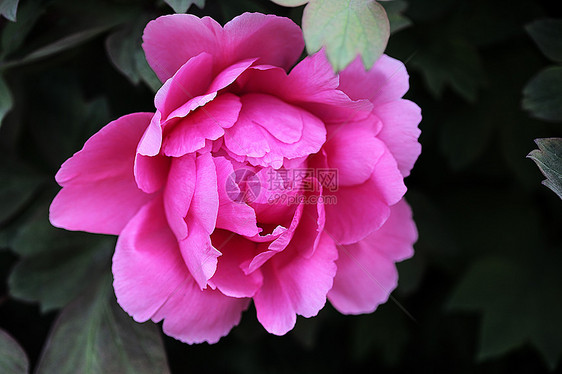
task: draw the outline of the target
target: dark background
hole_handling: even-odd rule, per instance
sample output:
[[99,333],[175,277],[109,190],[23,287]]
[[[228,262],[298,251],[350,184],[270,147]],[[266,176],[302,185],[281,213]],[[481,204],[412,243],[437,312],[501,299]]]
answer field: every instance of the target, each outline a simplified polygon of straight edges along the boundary
[[[314,319],[299,318],[295,329],[283,337],[268,335],[257,321],[252,307],[243,316],[241,324],[217,344],[190,346],[162,336],[171,373],[227,372],[231,373],[362,372],[405,373],[562,373],[562,249],[561,245],[562,201],[539,182],[545,178],[526,155],[535,148],[534,138],[561,136],[560,124],[540,121],[521,108],[523,87],[542,69],[554,64],[543,55],[524,28],[537,19],[562,17],[552,1],[411,0],[402,15],[412,23],[392,35],[386,53],[405,62],[411,76],[408,97],[422,107],[422,154],[406,184],[419,234],[415,257],[398,265],[401,279],[392,299],[371,315],[342,316],[328,304]],[[58,189],[53,177],[62,162],[82,147],[85,140],[109,121],[130,112],[153,111],[153,77],[138,57],[141,30],[148,20],[173,10],[159,1],[123,1],[21,0],[16,24],[0,18],[1,72],[15,103],[0,127],[0,326],[20,343],[35,369],[43,348],[62,349],[46,342],[59,310],[88,289],[97,276],[107,271],[114,239],[89,234],[69,233],[49,227],[46,208]],[[223,24],[246,10],[288,16],[300,24],[303,7],[287,9],[264,0],[207,0],[205,9],[189,8],[192,13],[211,16]],[[37,58],[29,54],[72,34],[78,35],[70,41],[65,39]]]

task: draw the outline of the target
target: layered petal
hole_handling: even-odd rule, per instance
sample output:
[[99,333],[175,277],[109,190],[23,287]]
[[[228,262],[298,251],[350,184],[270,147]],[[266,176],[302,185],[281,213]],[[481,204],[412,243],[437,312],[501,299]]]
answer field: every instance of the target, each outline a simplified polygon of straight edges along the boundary
[[326,235],[322,235],[317,249],[311,257],[307,258],[296,253],[285,251],[277,255],[262,267],[263,279],[263,284],[259,291],[254,297],[254,301],[258,319],[268,332],[278,335],[283,335],[294,327],[297,314],[307,317],[313,317],[325,305],[327,292],[332,288],[333,278],[336,272],[335,260],[338,254],[334,242]]
[[224,134],[224,128],[230,128],[237,121],[241,106],[240,99],[236,96],[228,93],[219,96],[203,107],[199,108],[189,115],[178,122],[171,131],[168,132],[163,144],[163,151],[166,156],[179,157],[194,152],[203,148],[206,140],[216,140]]
[[341,312],[347,314],[371,313],[382,303],[386,302],[391,292],[397,285],[398,276],[395,263],[411,257],[413,253],[413,245],[417,239],[417,231],[413,221],[411,209],[406,202],[403,200],[391,207],[391,212],[389,218],[381,228],[357,243],[339,246],[339,257],[337,261],[337,273],[334,279],[334,286],[327,295],[333,306]]
[[390,215],[390,207],[398,202],[406,191],[402,176],[398,170],[396,162],[384,144],[377,140],[381,144],[378,148],[379,154],[374,156],[378,159],[371,177],[365,182],[359,185],[347,186],[339,186],[337,190],[332,193],[338,201],[333,205],[326,205],[326,230],[338,244],[348,244],[356,242],[364,238],[374,231],[381,227]]
[[244,13],[228,22],[224,27],[224,45],[227,51],[225,55],[226,59],[229,63],[247,58],[257,57],[260,64],[268,64],[281,67],[287,71],[293,66],[302,53],[304,44],[301,28],[288,18],[256,13]]
[[372,68],[367,71],[361,61],[360,56],[339,73],[340,79],[339,89],[346,93],[349,97],[355,100],[366,99],[373,103],[375,107],[382,104],[400,99],[408,91],[409,85],[408,81],[409,77],[403,63],[386,55],[382,55],[373,66]]
[[[216,227],[234,232],[238,234],[251,237],[257,235],[259,231],[257,224],[256,214],[253,208],[248,205],[243,199],[237,200],[240,195],[249,194],[245,189],[240,189],[232,162],[224,157],[216,157],[214,159],[217,175],[217,180],[219,203],[218,213]],[[247,169],[236,169],[244,173]],[[244,187],[251,190],[254,186]]]
[[375,137],[381,127],[381,123],[377,117],[371,113],[366,119],[349,123],[328,126],[328,133],[326,142],[323,147],[326,154],[328,167],[337,170],[338,181],[340,186],[356,185],[364,183],[372,174],[379,157],[383,150],[381,143]]
[[107,234],[119,234],[128,222],[144,204],[154,197],[142,191],[136,185],[133,170],[136,146],[150,121],[152,113],[135,113],[120,118],[108,124],[86,142],[83,148],[63,164],[56,176],[56,180],[63,188],[55,198],[50,208],[50,220],[53,225],[70,230],[79,230]]
[[219,203],[217,187],[217,174],[211,154],[207,153],[198,156],[196,160],[196,179],[195,188],[187,214],[184,219],[187,225],[187,234],[185,238],[178,237],[181,253],[191,274],[202,290],[207,286],[207,282],[215,273],[217,265],[217,258],[222,254],[212,246],[210,236],[215,228]]
[[215,57],[220,56],[223,45],[222,40],[222,27],[210,17],[201,18],[188,14],[175,14],[160,17],[148,23],[143,34],[143,47],[148,63],[162,82],[168,81],[179,69],[183,65],[193,57],[204,52]]
[[254,296],[261,286],[263,281],[261,271],[255,271],[247,275],[242,269],[245,262],[252,258],[256,251],[257,244],[243,237],[228,231],[220,230],[216,230],[212,236],[212,243],[222,254],[216,272],[209,282],[227,296],[240,298]]
[[256,94],[249,94],[241,97],[242,107],[238,120],[234,126],[225,132],[225,144],[229,151],[234,154],[245,158],[254,165],[271,166],[277,169],[283,165],[284,158],[290,159],[299,158],[317,152],[325,141],[326,131],[324,124],[316,117],[304,110],[286,103],[270,95]]

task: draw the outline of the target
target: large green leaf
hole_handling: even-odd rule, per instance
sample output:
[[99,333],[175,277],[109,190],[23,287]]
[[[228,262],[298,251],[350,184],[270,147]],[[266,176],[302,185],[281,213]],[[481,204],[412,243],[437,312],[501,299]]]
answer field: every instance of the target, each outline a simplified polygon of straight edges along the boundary
[[43,312],[63,307],[80,294],[97,275],[110,266],[110,258],[114,245],[114,240],[83,233],[69,232],[52,227],[49,222],[47,209],[39,209],[34,216],[22,227],[12,242],[12,250],[22,256],[21,260],[13,269],[9,279],[9,286],[11,295],[19,299],[31,302],[39,302]]
[[0,0],[0,15],[1,15],[10,20],[15,22],[16,20],[16,16],[19,0]]
[[18,343],[8,334],[4,330],[0,329],[0,367],[2,374],[27,374],[29,371],[29,364],[28,359],[24,351]]
[[311,0],[305,9],[303,16],[303,31],[307,50],[309,54],[315,53],[325,46],[328,59],[336,71],[342,70],[360,54],[365,68],[371,68],[374,63],[382,54],[386,47],[390,32],[389,22],[384,8],[378,3],[373,0]]
[[389,19],[390,25],[390,33],[392,34],[410,26],[412,22],[402,14],[408,7],[408,3],[403,0],[395,0],[391,1],[384,1],[380,3],[384,7]]
[[162,84],[157,77],[148,64],[143,50],[141,46],[142,42],[141,36],[144,28],[149,19],[142,16],[138,21],[130,23],[123,28],[111,34],[106,41],[106,48],[111,61],[116,67],[120,71],[135,85],[143,81],[155,92],[160,88]]
[[562,352],[562,319],[562,303],[560,299],[562,284],[557,265],[562,260],[560,251],[544,252],[540,249],[533,249],[533,258],[521,259],[498,257],[487,257],[474,263],[455,290],[449,304],[451,309],[481,311],[483,315],[478,353],[478,359],[483,360],[504,354],[527,343],[532,343],[542,354],[551,369],[555,368]]
[[540,119],[551,121],[562,121],[562,67],[557,66],[547,68],[538,73],[534,78],[532,78],[523,90],[523,108],[530,112],[534,116]]
[[0,194],[0,224],[10,219],[22,209],[33,196],[40,186],[43,181],[41,177],[20,165],[6,165],[0,164]]
[[135,323],[117,304],[112,293],[111,278],[108,274],[93,288],[64,309],[53,326],[50,336],[42,354],[37,370],[37,374],[73,374],[77,373],[88,374],[108,373],[131,374],[144,374],[169,373],[167,362],[161,338],[158,329],[150,322],[143,324]]
[[22,4],[18,12],[18,22],[8,23],[3,29],[1,35],[1,51],[0,56],[3,58],[15,51],[21,46],[35,25],[38,19],[43,15],[45,10],[40,0],[29,0]]
[[165,0],[166,3],[173,9],[175,13],[186,13],[190,6],[194,4],[201,9],[204,8],[205,4],[205,0]]
[[12,109],[13,103],[13,98],[11,92],[4,79],[0,74],[0,127],[3,119],[8,112]]
[[541,172],[548,178],[541,183],[554,191],[562,200],[562,138],[546,138],[542,139],[536,139],[535,141],[539,149],[531,151],[527,157],[534,160]]
[[557,62],[562,62],[562,20],[548,19],[544,19],[533,22],[525,27],[527,31],[536,43],[543,54],[550,59]]

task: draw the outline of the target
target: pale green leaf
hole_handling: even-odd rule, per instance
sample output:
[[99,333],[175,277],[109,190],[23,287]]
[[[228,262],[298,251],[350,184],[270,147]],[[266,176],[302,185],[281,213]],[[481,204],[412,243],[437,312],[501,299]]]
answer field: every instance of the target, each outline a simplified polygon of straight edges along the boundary
[[303,29],[307,50],[309,54],[315,53],[325,46],[328,59],[336,71],[342,70],[360,54],[365,68],[369,69],[385,50],[390,32],[389,20],[383,7],[373,0],[312,0],[305,9],[303,16]]
[[194,4],[201,9],[204,8],[205,4],[205,0],[165,0],[166,3],[173,9],[175,13],[186,13],[189,8],[192,4]]
[[20,345],[8,334],[4,330],[0,329],[0,367],[2,374],[25,374],[29,372],[29,364],[28,359],[24,351]]
[[0,15],[1,15],[10,20],[14,22],[16,21],[16,16],[19,0],[0,0]]
[[36,374],[89,374],[108,373],[131,374],[167,374],[169,371],[161,337],[156,326],[150,322],[143,324],[137,323],[118,306],[113,295],[109,273],[98,285],[69,305],[61,312],[53,327],[41,357]]
[[23,257],[12,270],[8,282],[11,295],[16,298],[30,302],[40,302],[41,311],[45,312],[65,306],[82,292],[93,278],[109,266],[111,254],[114,247],[114,240],[79,232],[70,232],[53,227],[48,220],[48,211],[46,207],[36,212],[34,216],[20,228],[11,245],[13,251]]
[[562,121],[562,67],[557,66],[547,68],[538,73],[535,77],[530,80],[523,91],[523,99],[522,104],[524,109],[528,111],[535,117],[543,120],[554,121]]
[[543,54],[550,59],[557,62],[562,62],[562,20],[548,19],[544,19],[533,22],[525,27],[527,31],[536,43]]
[[271,0],[275,3],[282,6],[289,7],[295,7],[300,6],[305,4],[310,1],[308,0]]
[[0,74],[0,125],[1,127],[2,121],[7,113],[12,109],[13,105],[13,98],[11,92],[4,79]]
[[541,171],[547,178],[542,183],[553,191],[562,199],[562,138],[545,138],[541,139],[536,139],[535,141],[539,149],[531,151],[527,157],[533,160],[537,165]]

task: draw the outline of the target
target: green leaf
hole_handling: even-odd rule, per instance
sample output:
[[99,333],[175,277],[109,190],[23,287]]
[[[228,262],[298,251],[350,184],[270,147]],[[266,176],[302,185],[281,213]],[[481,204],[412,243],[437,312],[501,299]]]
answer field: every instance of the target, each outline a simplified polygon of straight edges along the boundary
[[9,23],[4,26],[1,36],[1,43],[2,51],[0,55],[3,58],[15,51],[20,47],[35,25],[37,21],[44,13],[40,0],[31,0],[23,3],[18,12],[19,21],[14,23]]
[[533,160],[547,179],[541,183],[554,191],[562,200],[562,138],[543,138],[534,140],[539,148],[540,149],[531,151],[527,157]]
[[186,13],[189,8],[192,4],[194,4],[201,9],[203,9],[205,5],[205,0],[165,0],[166,3],[173,9],[175,13]]
[[547,58],[557,62],[562,62],[562,20],[548,19],[542,19],[534,22],[526,26],[526,29],[541,51]]
[[534,117],[549,121],[562,121],[562,67],[557,66],[544,69],[533,78],[529,82],[523,90],[523,99],[522,104],[524,109],[530,112]]
[[409,27],[412,23],[409,19],[401,14],[407,9],[408,5],[407,1],[399,0],[395,0],[393,1],[385,1],[380,3],[384,7],[389,19],[390,25],[390,33],[392,34],[405,28]]
[[16,16],[19,0],[0,0],[0,14],[9,20],[15,22],[16,20]]
[[308,0],[271,0],[275,3],[282,6],[289,7],[297,7],[305,4],[310,1]]
[[8,166],[0,164],[0,194],[0,225],[10,219],[22,209],[34,195],[43,182],[42,178],[30,171],[18,165],[12,165]]
[[135,323],[117,304],[112,293],[111,276],[107,275],[91,290],[65,308],[55,322],[37,368],[37,374],[72,374],[77,373],[90,374],[105,373],[138,374],[169,373],[162,341],[157,327],[150,322],[143,324]]
[[148,64],[143,50],[141,46],[142,42],[141,36],[144,28],[149,19],[142,17],[139,21],[131,23],[120,30],[113,33],[107,38],[106,47],[110,59],[117,69],[123,73],[132,83],[136,85],[142,80],[155,92],[160,88],[162,84],[157,77]]
[[365,68],[369,69],[385,50],[390,32],[389,22],[384,8],[378,3],[373,0],[312,0],[304,10],[303,19],[303,30],[308,54],[316,53],[325,45],[328,58],[336,72],[342,70],[360,54]]
[[0,366],[3,374],[25,374],[29,372],[29,364],[28,359],[24,351],[20,345],[8,334],[4,330],[0,329]]
[[562,329],[562,322],[559,317],[562,313],[562,304],[558,298],[562,291],[562,285],[558,267],[562,260],[560,252],[556,250],[551,253],[541,251],[541,249],[533,249],[533,258],[516,260],[512,258],[494,257],[487,257],[474,263],[455,290],[449,303],[450,309],[479,311],[483,313],[478,354],[478,359],[483,360],[502,355],[527,343],[532,343],[542,354],[551,369],[555,368],[562,352],[562,337],[559,333]]
[[13,98],[11,92],[4,79],[0,74],[0,126],[1,128],[2,121],[8,112],[12,109],[13,105]]
[[422,73],[430,92],[438,98],[440,98],[446,85],[450,85],[454,90],[469,102],[473,102],[477,99],[478,90],[482,84],[484,75],[478,51],[471,45],[462,39],[448,39],[433,43],[428,47],[419,51],[411,61],[411,65]]
[[14,267],[8,281],[10,294],[16,298],[31,302],[39,302],[43,312],[60,308],[66,305],[83,291],[95,276],[101,274],[102,270],[109,267],[109,260],[114,247],[114,240],[78,232],[69,232],[55,228],[48,222],[48,210],[44,208],[38,210],[35,215],[22,227],[12,242],[12,250],[22,256],[22,260]]

